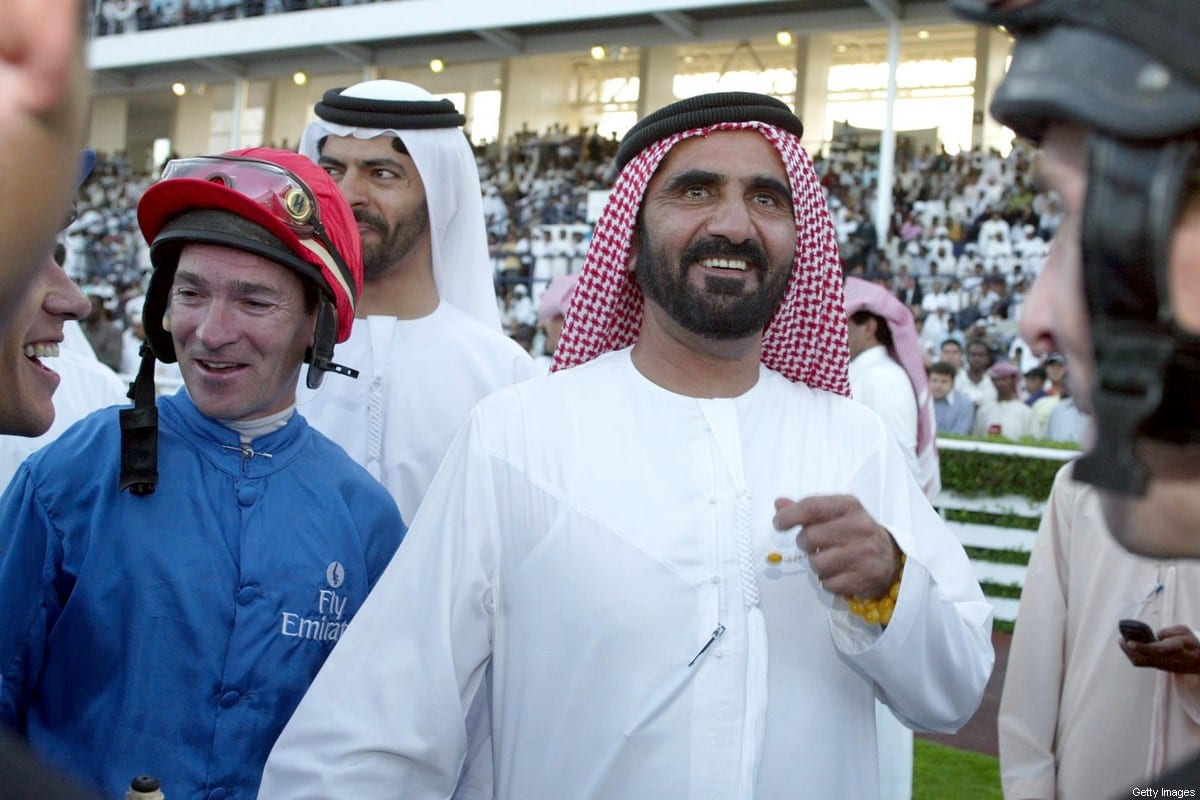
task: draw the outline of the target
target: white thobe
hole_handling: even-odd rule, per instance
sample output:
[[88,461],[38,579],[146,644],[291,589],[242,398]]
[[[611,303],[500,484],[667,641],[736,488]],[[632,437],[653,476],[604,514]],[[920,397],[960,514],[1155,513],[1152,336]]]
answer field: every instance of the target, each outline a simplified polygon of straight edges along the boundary
[[1065,465],[1057,475],[1034,544],[1013,635],[998,718],[1001,777],[1006,798],[1110,798],[1135,796],[1130,787],[1147,787],[1149,778],[1181,763],[1200,749],[1200,674],[1179,674],[1133,666],[1119,648],[1118,620],[1137,617],[1156,630],[1172,625],[1196,626],[1200,618],[1200,563],[1184,560],[1159,561],[1130,554],[1115,543],[1105,524],[1097,489],[1071,480],[1072,465]]
[[849,364],[849,379],[853,398],[870,408],[883,419],[885,426],[895,439],[913,476],[920,479],[920,471],[917,457],[918,407],[912,382],[902,366],[891,358],[885,346],[879,345],[860,352]]
[[949,334],[949,314],[940,314],[933,312],[926,316],[923,324],[920,338],[923,345],[932,347],[936,353]]
[[[911,380],[903,368],[891,358],[885,346],[879,345],[862,351],[850,361],[849,374],[852,396],[879,415],[901,449],[910,473],[922,485],[929,476],[922,476],[917,454],[918,408]],[[878,742],[881,800],[906,800],[911,797],[913,762],[913,732],[902,725],[886,707],[876,703],[876,731]]]
[[977,407],[986,402],[995,401],[997,396],[995,387],[990,377],[985,374],[978,383],[971,380],[967,371],[962,368],[956,377],[954,388],[968,396]]
[[978,436],[998,435],[1015,440],[1038,435],[1039,431],[1033,410],[1018,398],[1012,400],[984,402],[977,410],[973,427],[973,435]]
[[336,347],[335,360],[361,371],[357,380],[327,374],[319,390],[307,390],[302,372],[296,407],[313,426],[340,445],[390,491],[405,521],[411,520],[458,428],[478,401],[495,390],[538,374],[528,354],[513,340],[479,322],[449,303],[442,302],[434,312],[416,320],[400,320],[386,315],[355,320],[351,338]]
[[[960,545],[926,501],[877,416],[853,401],[792,383],[763,367],[755,387],[735,399],[698,399],[672,394],[641,376],[625,349],[572,369],[499,391],[480,404],[456,439],[397,555],[318,676],[268,760],[260,796],[281,800],[330,797],[431,799],[451,796],[466,746],[465,712],[491,664],[495,785],[497,799],[632,800],[871,798],[877,794],[873,701],[877,695],[915,728],[953,732],[974,713],[992,668],[989,608]],[[885,630],[861,621],[816,585],[795,542],[796,531],[775,532],[773,500],[829,493],[854,494],[909,555],[894,616]]]

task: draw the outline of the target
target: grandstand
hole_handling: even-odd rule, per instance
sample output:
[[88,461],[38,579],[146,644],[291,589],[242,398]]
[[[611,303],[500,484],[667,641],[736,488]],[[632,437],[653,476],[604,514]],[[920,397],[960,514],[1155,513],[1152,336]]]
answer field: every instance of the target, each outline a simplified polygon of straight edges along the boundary
[[104,152],[126,151],[133,164],[152,167],[169,151],[186,155],[257,144],[293,145],[323,90],[374,77],[408,80],[454,100],[465,113],[473,140],[505,142],[518,131],[594,129],[604,137],[618,136],[643,114],[679,97],[719,88],[763,90],[791,103],[807,124],[806,144],[813,153],[825,149],[836,121],[863,128],[884,128],[890,96],[894,129],[937,129],[937,138],[952,152],[973,146],[1007,148],[1007,137],[984,113],[989,91],[1000,78],[1010,45],[1006,34],[953,23],[943,2],[892,0],[803,0],[789,2],[686,0],[637,0],[483,3],[476,0],[386,0],[353,3],[333,0],[98,0],[88,58],[95,72],[95,101],[89,144]]

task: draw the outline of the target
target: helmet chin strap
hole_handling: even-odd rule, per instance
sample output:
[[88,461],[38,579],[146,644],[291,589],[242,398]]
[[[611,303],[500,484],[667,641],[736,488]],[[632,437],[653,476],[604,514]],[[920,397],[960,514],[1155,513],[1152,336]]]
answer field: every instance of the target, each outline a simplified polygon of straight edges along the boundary
[[359,371],[332,361],[332,357],[337,334],[337,326],[336,309],[329,299],[322,297],[318,303],[313,347],[308,348],[305,358],[309,365],[306,375],[306,386],[314,390],[321,386],[325,372],[332,372],[352,378],[359,377]]
[[141,360],[137,376],[131,384],[127,396],[134,401],[133,407],[119,410],[121,445],[119,491],[129,490],[133,495],[146,495],[154,492],[158,481],[157,462],[157,409],[155,403],[155,356],[150,344],[143,341],[139,353]]
[[1137,495],[1145,494],[1151,475],[1133,453],[1139,435],[1177,443],[1200,442],[1200,336],[1184,332],[1174,320],[1170,305],[1168,271],[1171,242],[1188,189],[1188,177],[1196,159],[1197,142],[1182,140],[1135,143],[1093,133],[1089,142],[1089,175],[1082,230],[1083,273],[1097,372],[1092,398],[1098,437],[1092,450],[1076,461],[1075,478],[1112,492]]

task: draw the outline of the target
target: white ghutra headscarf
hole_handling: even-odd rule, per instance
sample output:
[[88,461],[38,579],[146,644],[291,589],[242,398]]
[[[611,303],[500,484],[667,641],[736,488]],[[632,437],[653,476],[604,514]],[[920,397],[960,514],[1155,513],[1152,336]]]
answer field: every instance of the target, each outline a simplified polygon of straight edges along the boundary
[[314,108],[318,118],[306,127],[299,145],[299,153],[317,162],[321,140],[330,135],[366,139],[384,136],[400,138],[415,164],[426,190],[432,246],[433,275],[440,298],[494,329],[500,330],[500,319],[495,297],[493,269],[488,250],[478,170],[473,152],[461,127],[466,121],[449,100],[439,100],[417,85],[393,80],[372,80],[341,89],[330,90]]

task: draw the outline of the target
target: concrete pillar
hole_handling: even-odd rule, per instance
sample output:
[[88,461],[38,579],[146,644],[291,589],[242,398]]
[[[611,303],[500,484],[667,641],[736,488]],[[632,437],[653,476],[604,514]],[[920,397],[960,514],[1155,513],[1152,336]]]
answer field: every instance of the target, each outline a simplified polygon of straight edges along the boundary
[[677,72],[678,49],[673,46],[642,47],[640,54],[639,69],[639,94],[637,110],[639,119],[677,100],[674,90],[674,79]]
[[271,82],[270,98],[266,110],[263,138],[265,143],[288,149],[296,148],[313,106],[320,95],[315,96],[311,82],[299,87],[292,79],[278,79]]
[[241,135],[242,113],[248,104],[249,88],[249,80],[243,77],[238,77],[234,83],[233,99],[230,105],[231,115],[231,121],[229,143],[229,150],[238,149],[241,145]]
[[1002,126],[988,115],[988,108],[996,88],[1004,77],[1006,61],[1011,51],[1009,35],[993,27],[978,27],[976,31],[976,71],[972,128],[972,146],[985,148],[1007,148],[1008,142]]
[[181,156],[197,155],[210,153],[210,132],[212,127],[213,91],[202,93],[191,91],[178,99],[173,129],[172,142],[174,152]]
[[127,97],[101,96],[93,99],[91,110],[90,128],[87,140],[89,146],[101,152],[109,153],[126,148],[128,113],[129,103]]
[[497,140],[502,146],[506,144],[516,129],[509,127],[507,123],[510,104],[510,69],[511,59],[505,59],[500,63],[497,87],[500,91],[500,102]]
[[507,61],[502,72],[503,100],[501,115],[501,140],[505,141],[524,126],[539,134],[555,123],[564,123],[568,130],[575,130],[582,124],[578,109],[569,102],[574,84],[574,74],[569,56],[546,56],[524,57]]
[[795,48],[797,81],[796,86],[795,111],[804,123],[805,132],[802,142],[811,155],[821,152],[831,136],[831,124],[827,112],[829,72],[832,65],[832,37],[827,34],[796,37]]
[[[886,95],[885,120],[880,139],[879,165],[875,207],[872,211],[876,232],[876,244],[881,247],[886,243],[893,206],[892,201],[895,178],[895,151],[896,147],[895,118],[895,107],[897,96],[897,73],[900,56],[900,23],[892,20],[888,25],[888,59],[889,75]],[[911,777],[911,743],[909,743],[909,754],[884,754],[881,758],[881,770],[886,769],[894,774],[894,770],[906,771]],[[890,718],[891,714],[885,714],[880,718],[891,721],[892,725],[884,724],[892,736],[898,735],[894,728],[895,720]]]

